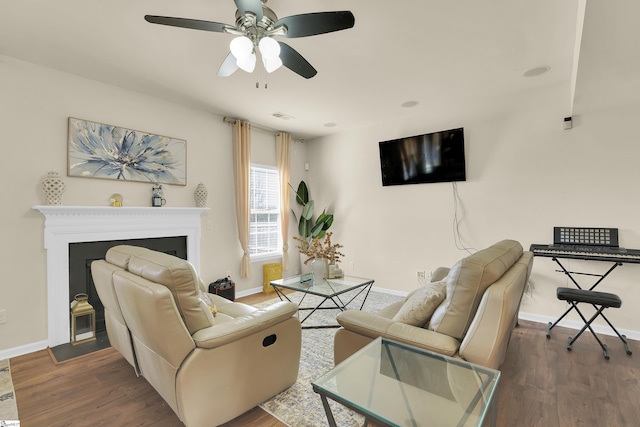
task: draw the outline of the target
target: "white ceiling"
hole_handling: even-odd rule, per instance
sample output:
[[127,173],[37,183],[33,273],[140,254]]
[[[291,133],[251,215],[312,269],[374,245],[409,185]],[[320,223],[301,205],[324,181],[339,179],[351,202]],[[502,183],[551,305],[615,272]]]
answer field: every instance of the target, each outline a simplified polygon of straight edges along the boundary
[[[230,35],[148,24],[143,18],[145,14],[182,17],[234,24],[235,6],[233,0],[106,0],[0,0],[0,54],[12,57],[222,115],[250,120],[254,123],[309,138],[348,130],[405,115],[452,117],[459,108],[491,108],[519,92],[549,85],[558,85],[569,94],[572,83],[576,83],[576,104],[588,111],[594,98],[615,106],[620,96],[635,102],[640,91],[637,40],[639,6],[633,2],[614,2],[588,0],[583,39],[578,31],[582,28],[580,6],[585,0],[403,0],[376,2],[361,0],[272,0],[267,3],[279,17],[319,11],[350,10],[356,16],[354,29],[304,38],[282,39],[299,52],[319,71],[314,78],[307,80],[284,68],[266,76],[259,63],[252,75],[239,70],[232,77],[220,78],[215,75],[229,49]],[[552,69],[541,77],[522,77],[525,70],[546,65]],[[573,76],[576,42],[582,40],[577,80]],[[400,107],[404,101],[418,101],[419,105],[411,109]],[[276,118],[271,115],[278,112],[294,117],[288,121]],[[567,116],[572,112],[571,95],[567,96]],[[611,82],[615,82],[616,93],[611,93]]]

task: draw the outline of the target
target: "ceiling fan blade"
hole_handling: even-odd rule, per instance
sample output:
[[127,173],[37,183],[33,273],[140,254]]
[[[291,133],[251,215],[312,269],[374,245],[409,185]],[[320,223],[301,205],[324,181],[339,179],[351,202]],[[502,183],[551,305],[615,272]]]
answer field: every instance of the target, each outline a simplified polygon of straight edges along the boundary
[[230,52],[221,65],[217,73],[217,76],[222,77],[227,77],[232,75],[238,68],[236,59]]
[[149,15],[145,15],[145,20],[151,23],[184,28],[223,33],[227,27],[236,28],[229,25],[215,22],[191,19]]
[[303,77],[307,79],[314,77],[317,73],[316,69],[294,49],[285,43],[278,41],[281,48],[280,57],[284,66]]
[[332,12],[323,12],[295,15],[279,19],[273,26],[285,25],[288,31],[284,37],[291,38],[303,37],[332,32],[348,29],[353,27],[355,23],[354,15],[349,11],[336,11]]
[[234,0],[237,8],[240,13],[244,14],[247,12],[253,13],[256,17],[257,21],[259,21],[262,19],[263,15],[262,3],[261,0]]

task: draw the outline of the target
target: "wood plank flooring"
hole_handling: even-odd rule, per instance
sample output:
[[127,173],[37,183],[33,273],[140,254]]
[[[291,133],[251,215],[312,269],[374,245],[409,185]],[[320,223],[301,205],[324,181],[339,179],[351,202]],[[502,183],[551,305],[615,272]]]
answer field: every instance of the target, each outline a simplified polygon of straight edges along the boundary
[[[571,352],[566,350],[566,339],[575,331],[558,327],[553,329],[551,340],[545,337],[546,325],[523,321],[513,333],[507,357],[503,366],[499,393],[497,425],[501,427],[522,426],[559,427],[572,426],[640,426],[640,342],[630,341],[633,356],[628,356],[617,337],[602,336],[604,342],[609,346],[611,359],[606,361],[599,346],[590,334],[585,334],[575,343]],[[175,427],[183,424],[144,378],[136,377],[131,366],[114,349],[108,349],[55,365],[46,350],[10,359],[21,427],[96,426],[136,426]],[[223,427],[287,427],[259,408],[254,409],[227,423]],[[259,294],[238,300],[251,304],[273,298],[273,294],[265,295]]]

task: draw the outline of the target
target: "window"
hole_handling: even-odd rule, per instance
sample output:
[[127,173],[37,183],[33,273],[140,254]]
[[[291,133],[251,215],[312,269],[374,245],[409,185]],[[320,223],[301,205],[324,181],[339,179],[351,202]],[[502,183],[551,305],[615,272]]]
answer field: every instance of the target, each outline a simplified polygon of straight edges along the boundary
[[282,251],[279,212],[279,192],[278,173],[276,167],[257,165],[251,165],[250,186],[250,253],[253,260],[271,258],[283,255]]

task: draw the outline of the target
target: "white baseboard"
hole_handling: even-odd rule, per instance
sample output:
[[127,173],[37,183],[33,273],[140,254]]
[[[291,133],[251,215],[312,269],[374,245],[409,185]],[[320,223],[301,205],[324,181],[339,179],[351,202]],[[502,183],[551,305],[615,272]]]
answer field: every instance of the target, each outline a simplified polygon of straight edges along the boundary
[[[519,319],[546,324],[555,322],[558,318],[528,313],[519,312]],[[584,326],[583,322],[572,320],[567,320],[565,319],[557,324],[559,326],[579,330]],[[625,335],[628,339],[640,341],[640,331],[636,331],[624,329],[616,328],[621,335]],[[616,335],[609,326],[600,325],[596,324],[592,324],[592,328],[599,334],[614,336]]]
[[[248,290],[240,291],[236,293],[236,298],[246,297],[247,296],[263,292],[263,288],[261,287],[257,287]],[[274,292],[274,296],[276,296],[275,294]]]
[[48,341],[41,341],[39,342],[32,343],[25,345],[4,350],[0,350],[0,360],[8,359],[31,353],[37,351],[48,348]]

